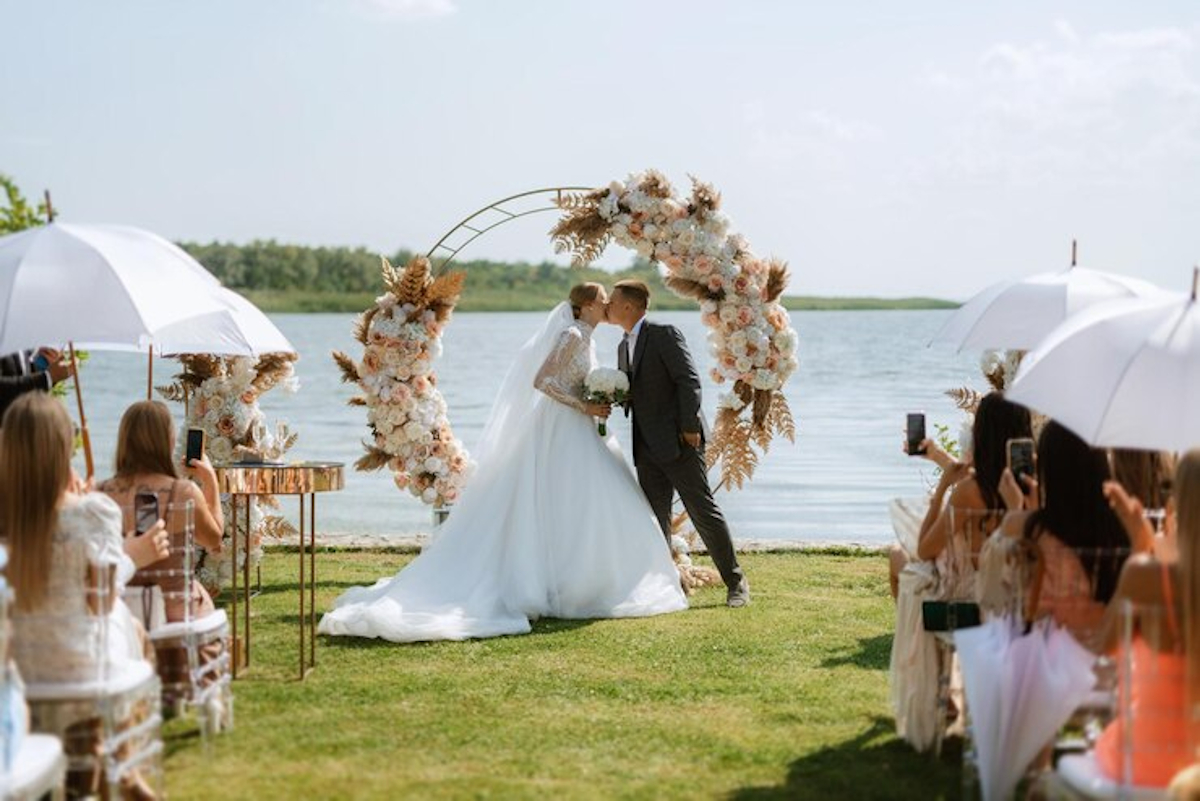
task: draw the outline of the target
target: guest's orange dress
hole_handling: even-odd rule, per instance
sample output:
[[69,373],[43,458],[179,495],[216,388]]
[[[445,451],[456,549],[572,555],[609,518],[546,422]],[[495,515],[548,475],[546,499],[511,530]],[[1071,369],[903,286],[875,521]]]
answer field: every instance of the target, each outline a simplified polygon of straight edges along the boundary
[[[1124,673],[1126,659],[1122,658],[1122,683],[1128,682],[1132,709],[1132,782],[1137,786],[1166,787],[1177,773],[1192,764],[1187,753],[1187,734],[1185,716],[1186,660],[1180,646],[1170,651],[1156,651],[1139,636],[1134,637],[1130,657],[1131,676]],[[1119,715],[1104,731],[1095,746],[1095,757],[1101,771],[1116,782],[1123,779],[1123,741],[1126,723]],[[1175,643],[1181,643],[1169,575],[1163,563],[1162,576],[1168,626]]]

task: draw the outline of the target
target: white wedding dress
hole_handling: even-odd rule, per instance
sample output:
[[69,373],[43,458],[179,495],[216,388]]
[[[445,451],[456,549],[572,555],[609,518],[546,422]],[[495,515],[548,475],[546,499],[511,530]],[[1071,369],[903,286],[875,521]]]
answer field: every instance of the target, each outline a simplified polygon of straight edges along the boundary
[[386,639],[397,642],[481,638],[530,632],[530,620],[546,617],[581,619],[649,616],[686,609],[687,602],[666,541],[613,435],[599,437],[594,420],[583,412],[583,382],[596,362],[589,326],[572,318],[570,306],[564,303],[554,309],[541,331],[524,345],[501,387],[476,454],[479,468],[435,540],[396,576],[345,592],[320,622],[319,630],[325,634]]

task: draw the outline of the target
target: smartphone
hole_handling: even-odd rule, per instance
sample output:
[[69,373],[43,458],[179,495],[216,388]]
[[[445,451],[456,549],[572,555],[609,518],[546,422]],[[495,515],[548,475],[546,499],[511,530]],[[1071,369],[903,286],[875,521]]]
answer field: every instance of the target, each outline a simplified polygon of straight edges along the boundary
[[140,536],[150,530],[159,519],[158,496],[154,493],[146,493],[140,492],[135,495],[135,536]]
[[906,427],[907,451],[908,455],[921,455],[926,452],[922,444],[926,438],[926,431],[925,414],[921,412],[908,414]]
[[46,372],[50,366],[49,361],[45,355],[39,352],[32,358],[31,363],[32,367],[35,372]]
[[1027,489],[1022,477],[1034,478],[1034,441],[1029,438],[1016,438],[1007,440],[1008,465],[1023,492]]
[[188,428],[187,435],[185,453],[185,465],[190,466],[192,460],[200,460],[203,458],[205,446],[205,433],[202,429],[192,428]]

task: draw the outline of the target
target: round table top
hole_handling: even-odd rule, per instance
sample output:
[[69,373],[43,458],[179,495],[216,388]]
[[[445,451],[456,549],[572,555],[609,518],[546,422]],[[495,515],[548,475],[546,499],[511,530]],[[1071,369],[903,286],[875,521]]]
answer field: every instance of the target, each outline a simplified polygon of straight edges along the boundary
[[230,494],[261,495],[293,495],[340,490],[344,488],[344,462],[306,461],[304,462],[279,463],[245,462],[214,465],[220,492]]

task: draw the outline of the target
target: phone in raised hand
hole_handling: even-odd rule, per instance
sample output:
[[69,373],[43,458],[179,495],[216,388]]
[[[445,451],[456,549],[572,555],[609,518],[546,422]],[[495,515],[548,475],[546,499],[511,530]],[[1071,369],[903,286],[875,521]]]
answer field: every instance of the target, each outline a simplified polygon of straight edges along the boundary
[[1014,438],[1007,441],[1008,466],[1023,493],[1028,489],[1024,479],[1028,478],[1032,479],[1035,475],[1034,464],[1034,441],[1030,438]]
[[906,428],[907,452],[910,456],[923,455],[926,451],[922,444],[926,438],[926,428],[925,415],[922,411],[907,414]]

